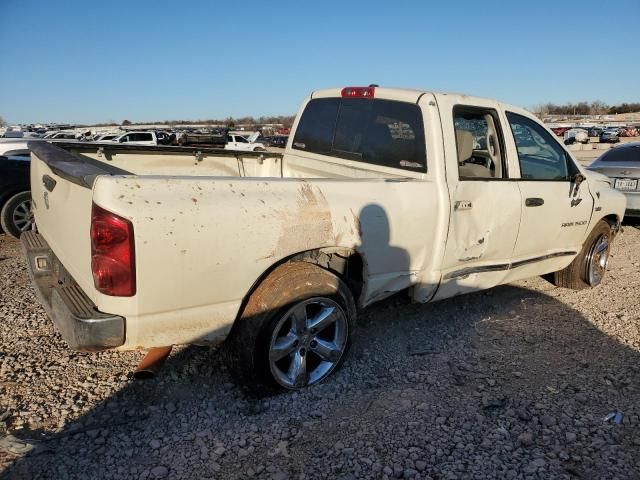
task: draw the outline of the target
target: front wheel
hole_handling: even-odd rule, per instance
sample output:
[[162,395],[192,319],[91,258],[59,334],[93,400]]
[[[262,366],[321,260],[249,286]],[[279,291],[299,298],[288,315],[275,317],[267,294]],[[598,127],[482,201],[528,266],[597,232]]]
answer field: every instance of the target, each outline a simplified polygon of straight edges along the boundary
[[596,287],[602,282],[609,262],[612,239],[612,233],[610,225],[607,222],[600,220],[589,235],[586,240],[581,251],[571,264],[564,269],[553,274],[553,282],[556,286],[578,290],[590,287]]
[[31,195],[29,191],[16,194],[7,201],[0,212],[0,220],[2,228],[6,233],[16,238],[20,237],[21,233],[31,229],[33,222],[33,218],[31,208]]
[[355,325],[356,309],[352,295],[346,284],[336,275],[315,265],[302,262],[293,262],[277,268],[267,276],[251,295],[241,317],[235,324],[225,345],[231,371],[240,382],[256,393],[268,393],[279,390],[296,390],[319,383],[329,376],[341,365],[349,348],[351,335]]

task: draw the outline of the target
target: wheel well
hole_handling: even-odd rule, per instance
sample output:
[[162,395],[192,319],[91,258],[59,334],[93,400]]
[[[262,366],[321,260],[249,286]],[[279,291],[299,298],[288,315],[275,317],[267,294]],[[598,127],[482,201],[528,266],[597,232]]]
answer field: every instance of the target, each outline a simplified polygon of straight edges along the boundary
[[606,216],[601,219],[605,221],[612,227],[618,224],[620,220],[618,216],[615,214],[610,214]]
[[297,254],[287,260],[290,261],[302,261],[315,264],[333,273],[343,279],[349,288],[357,305],[361,294],[364,282],[364,262],[362,256],[354,250],[345,248],[339,248],[325,248],[308,251]]
[[249,299],[255,290],[269,274],[279,266],[289,262],[305,262],[317,265],[333,273],[341,278],[347,285],[350,290],[357,306],[361,294],[364,283],[364,262],[362,256],[353,249],[337,247],[328,247],[301,252],[282,259],[274,264],[261,275],[253,284],[244,298],[237,315],[236,320],[240,318]]

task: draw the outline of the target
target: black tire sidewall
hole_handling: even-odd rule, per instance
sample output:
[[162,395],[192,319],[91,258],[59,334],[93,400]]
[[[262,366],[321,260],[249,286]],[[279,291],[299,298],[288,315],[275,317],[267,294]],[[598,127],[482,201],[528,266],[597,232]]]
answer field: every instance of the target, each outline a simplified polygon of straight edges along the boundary
[[282,316],[296,303],[314,297],[322,297],[330,299],[339,304],[347,318],[347,342],[340,361],[326,378],[330,376],[338,370],[348,353],[356,320],[356,309],[352,294],[345,282],[331,272],[313,264],[302,262],[294,262],[275,269],[253,292],[243,313],[234,326],[228,340],[232,356],[230,366],[243,385],[254,393],[267,394],[288,390],[276,382],[271,372],[269,362],[269,345],[275,328]]
[[21,192],[14,195],[5,203],[0,212],[0,223],[4,232],[18,239],[22,233],[13,222],[13,213],[18,206],[24,202],[31,199],[31,194],[28,192]]

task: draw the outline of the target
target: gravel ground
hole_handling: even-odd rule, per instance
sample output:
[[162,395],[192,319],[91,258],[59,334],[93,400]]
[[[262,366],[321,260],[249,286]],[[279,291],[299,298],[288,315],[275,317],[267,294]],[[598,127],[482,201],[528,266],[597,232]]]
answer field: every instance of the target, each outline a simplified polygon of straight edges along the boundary
[[[158,379],[133,381],[130,374],[142,353],[78,353],[69,351],[37,303],[16,241],[0,234],[0,478],[70,478],[241,478],[294,479],[310,478],[535,479],[640,479],[640,230],[629,225],[616,241],[607,279],[598,289],[578,292],[555,288],[541,279],[534,278],[483,292],[427,305],[412,305],[400,295],[363,311],[352,350],[344,367],[325,383],[303,392],[258,399],[248,398],[231,381],[215,350],[192,347],[175,350]],[[621,412],[622,416],[604,421],[609,412]]]

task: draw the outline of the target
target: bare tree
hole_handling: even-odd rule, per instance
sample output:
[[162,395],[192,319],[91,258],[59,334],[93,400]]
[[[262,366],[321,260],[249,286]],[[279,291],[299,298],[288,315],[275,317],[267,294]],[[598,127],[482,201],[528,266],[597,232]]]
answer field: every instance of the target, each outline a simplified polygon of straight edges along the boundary
[[0,117],[0,127],[3,127],[7,125],[7,123],[1,115]]
[[590,114],[595,115],[601,115],[606,114],[609,108],[607,104],[602,101],[598,100],[591,102],[590,109]]
[[549,104],[539,104],[533,106],[531,111],[538,117],[541,118],[549,114],[550,112]]

